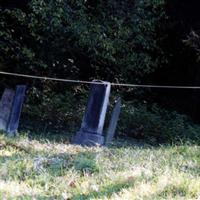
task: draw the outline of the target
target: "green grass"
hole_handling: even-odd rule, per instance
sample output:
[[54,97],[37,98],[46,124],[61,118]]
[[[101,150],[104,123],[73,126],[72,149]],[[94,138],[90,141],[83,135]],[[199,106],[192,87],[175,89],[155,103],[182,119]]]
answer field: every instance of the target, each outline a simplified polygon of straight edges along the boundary
[[89,148],[71,145],[66,138],[64,141],[54,140],[45,140],[40,138],[29,140],[27,136],[22,136],[15,139],[9,139],[0,134],[0,199],[54,199],[77,200],[86,199],[90,200],[95,199],[121,199],[125,200],[158,199],[200,199],[200,145],[185,144],[177,146],[161,146],[155,147],[139,144],[134,141],[117,141],[110,148],[102,147]]

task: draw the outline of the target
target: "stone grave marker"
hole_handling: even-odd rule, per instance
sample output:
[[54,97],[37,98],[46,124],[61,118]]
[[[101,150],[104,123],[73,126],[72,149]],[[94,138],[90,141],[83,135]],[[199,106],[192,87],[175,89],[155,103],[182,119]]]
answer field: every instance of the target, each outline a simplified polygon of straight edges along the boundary
[[20,114],[21,116],[21,111],[24,99],[26,88],[26,86],[24,85],[17,85],[13,102],[12,109],[10,115],[10,119],[7,128],[7,133],[12,136],[16,134],[19,124]]
[[116,103],[112,112],[111,118],[108,129],[105,143],[107,145],[109,145],[112,141],[116,130],[117,124],[118,121],[121,108],[121,98],[118,98],[117,102]]
[[0,102],[0,130],[7,131],[7,126],[9,122],[12,106],[15,93],[14,90],[9,89],[5,89]]
[[86,145],[88,146],[103,145],[104,143],[103,129],[106,115],[107,107],[108,107],[111,84],[108,82],[101,82],[102,84],[95,83],[96,82],[95,80],[91,87],[87,105],[80,129],[72,140],[73,143],[76,144]]

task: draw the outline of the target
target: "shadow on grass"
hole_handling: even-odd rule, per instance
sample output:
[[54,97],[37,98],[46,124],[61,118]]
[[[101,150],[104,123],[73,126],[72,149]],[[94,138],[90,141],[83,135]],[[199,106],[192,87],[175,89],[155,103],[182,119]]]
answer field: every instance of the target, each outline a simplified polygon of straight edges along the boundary
[[[200,139],[196,140],[184,139],[182,141],[180,137],[180,139],[173,142],[157,142],[154,138],[138,139],[125,136],[123,137],[118,137],[114,139],[111,145],[106,146],[106,147],[111,148],[125,148],[130,147],[149,148],[158,148],[161,146],[170,146],[174,145],[178,146],[187,145],[200,145]],[[42,143],[48,142],[57,143],[71,144],[71,140],[72,138],[76,133],[76,131],[74,131],[68,132],[67,130],[63,130],[59,132],[58,131],[52,132],[54,131],[48,132],[31,132],[25,130],[21,132],[28,136],[29,140],[36,140]]]
[[[62,132],[45,132],[47,133],[39,132],[32,132],[22,131],[22,134],[27,135],[30,141],[32,140],[36,140],[42,143],[49,141],[49,142],[56,143],[72,144],[71,141],[72,137],[76,134],[76,131],[70,133],[62,130]],[[159,144],[155,145],[153,145],[144,140],[142,140],[131,138],[123,137],[125,138],[120,138],[114,139],[111,145],[107,145],[106,147],[110,148],[114,148],[133,147],[140,147],[144,148],[153,147],[159,147]]]
[[108,198],[112,196],[113,194],[118,193],[122,190],[125,189],[127,189],[134,186],[135,182],[140,178],[135,178],[131,177],[126,180],[122,181],[121,181],[117,183],[113,183],[109,185],[105,186],[104,186],[97,191],[92,191],[87,194],[81,194],[81,193],[76,195],[71,198],[73,200],[89,200],[95,198],[99,198],[106,197]]
[[163,189],[152,194],[142,198],[145,200],[149,200],[148,199],[154,200],[161,199],[168,199],[169,197],[175,199],[197,199],[198,197],[197,195],[193,194],[191,195],[186,187],[182,186],[171,185],[167,185],[167,186],[163,188]]
[[[50,155],[38,152],[30,154],[15,153],[9,156],[7,155],[0,155],[0,171],[1,171],[1,167],[6,168],[6,175],[4,172],[4,178],[6,181],[8,177],[10,181],[11,180],[25,180],[25,178],[30,178],[33,180],[37,179],[37,177],[44,173],[48,174],[51,177],[57,177],[65,175],[69,170],[73,170],[80,174],[80,176],[84,176],[85,174],[90,175],[97,173],[99,173],[100,169],[96,162],[96,153],[91,151],[81,152],[77,152],[72,154],[68,153],[50,154]],[[1,172],[0,173],[1,178]]]
[[68,131],[63,131],[59,133],[55,132],[40,133],[38,132],[28,132],[28,136],[29,140],[37,140],[41,142],[49,141],[55,143],[64,143],[69,144],[71,140],[73,134],[71,133],[66,132]]

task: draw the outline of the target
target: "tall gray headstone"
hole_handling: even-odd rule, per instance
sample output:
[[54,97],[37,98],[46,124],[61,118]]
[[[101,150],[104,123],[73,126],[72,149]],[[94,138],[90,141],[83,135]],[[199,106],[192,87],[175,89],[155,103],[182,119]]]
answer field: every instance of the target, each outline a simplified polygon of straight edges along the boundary
[[106,140],[105,144],[107,145],[111,143],[112,141],[116,130],[117,124],[118,121],[121,108],[121,98],[118,98],[118,99],[115,105],[112,113],[111,118],[108,129],[107,133]]
[[13,101],[15,93],[14,90],[9,89],[5,89],[0,102],[0,130],[6,131],[7,130],[7,126],[9,122],[11,112],[12,108]]
[[24,99],[26,88],[26,86],[24,85],[18,85],[16,88],[15,94],[14,98],[11,112],[9,122],[7,127],[7,131],[8,135],[12,135],[11,136],[16,134],[19,124],[20,114],[21,116],[21,111]]
[[[100,82],[94,81],[94,82],[91,87],[87,105],[80,129],[72,140],[73,143],[78,144],[90,146],[101,145],[105,144],[104,143],[103,129],[106,115],[107,107],[108,107],[111,84],[108,82]],[[102,83],[103,84],[98,84],[98,83]]]

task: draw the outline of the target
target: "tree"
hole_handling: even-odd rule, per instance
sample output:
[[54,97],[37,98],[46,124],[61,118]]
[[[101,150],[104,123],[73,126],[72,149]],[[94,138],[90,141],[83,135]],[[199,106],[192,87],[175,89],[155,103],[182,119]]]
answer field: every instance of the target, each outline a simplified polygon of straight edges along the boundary
[[113,81],[140,81],[145,75],[150,73],[160,66],[164,57],[158,43],[159,39],[157,32],[160,20],[164,18],[163,0],[139,0],[131,1],[127,0],[123,1],[116,0],[102,1],[89,1],[77,0],[78,1],[53,0],[33,0],[29,2],[26,10],[1,7],[0,12],[1,12],[0,23],[0,34],[1,38],[0,55],[0,59],[10,71],[24,72],[30,74],[44,74],[50,76],[54,76],[67,78],[82,78],[86,79],[93,78],[98,78]]

